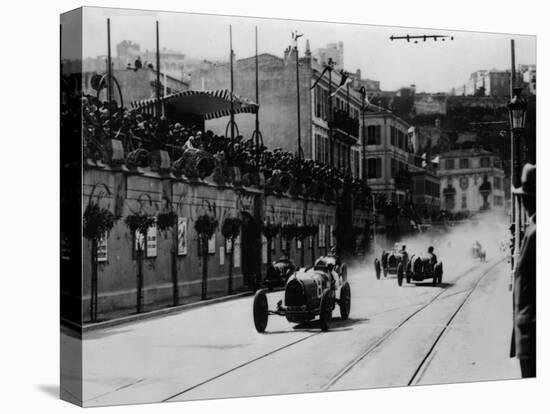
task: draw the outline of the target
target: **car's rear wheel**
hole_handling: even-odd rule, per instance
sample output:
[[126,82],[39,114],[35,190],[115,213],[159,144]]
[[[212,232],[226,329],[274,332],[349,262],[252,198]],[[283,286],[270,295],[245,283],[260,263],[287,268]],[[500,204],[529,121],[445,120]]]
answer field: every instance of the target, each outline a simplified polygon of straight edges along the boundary
[[345,282],[341,287],[339,304],[340,310],[341,319],[346,321],[349,317],[351,305],[351,291],[349,283]]
[[441,262],[437,264],[434,270],[437,279],[436,282],[437,284],[441,284],[442,282],[442,274],[443,272],[442,268],[442,264]]
[[374,264],[376,277],[379,281],[381,273],[381,268],[380,261],[376,258],[374,262]]
[[255,294],[253,302],[253,313],[254,323],[256,330],[260,333],[264,333],[267,326],[268,320],[268,304],[266,295],[264,290],[258,290]]
[[332,308],[333,310],[332,302],[333,298],[332,297],[332,291],[328,288],[323,291],[321,298],[320,307],[320,325],[322,331],[328,331],[332,318]]
[[400,263],[397,268],[397,277],[398,285],[401,286],[402,286],[403,282],[403,265],[404,264]]

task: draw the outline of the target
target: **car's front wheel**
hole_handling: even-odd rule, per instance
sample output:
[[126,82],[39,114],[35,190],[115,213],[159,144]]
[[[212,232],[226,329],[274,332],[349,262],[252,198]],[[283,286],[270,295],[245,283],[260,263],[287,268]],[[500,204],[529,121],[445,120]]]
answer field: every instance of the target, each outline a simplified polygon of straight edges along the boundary
[[402,286],[403,282],[403,275],[404,277],[403,270],[403,265],[401,262],[398,266],[397,271],[397,277],[398,285],[401,286]]
[[380,261],[376,258],[374,262],[375,271],[376,279],[379,280],[380,278],[381,272],[381,268]]
[[253,302],[253,312],[254,324],[257,332],[261,333],[265,332],[266,327],[268,322],[268,304],[266,295],[264,290],[258,290],[255,294]]
[[341,320],[348,320],[351,306],[351,291],[349,283],[346,281],[341,287],[339,304],[340,310]]

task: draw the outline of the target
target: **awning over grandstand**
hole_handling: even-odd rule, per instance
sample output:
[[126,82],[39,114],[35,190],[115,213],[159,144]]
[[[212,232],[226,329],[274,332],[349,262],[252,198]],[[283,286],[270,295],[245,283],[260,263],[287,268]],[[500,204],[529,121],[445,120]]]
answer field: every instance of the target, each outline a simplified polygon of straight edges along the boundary
[[[167,114],[172,114],[177,118],[186,115],[192,115],[199,116],[206,120],[229,116],[231,112],[231,100],[233,99],[234,114],[245,113],[250,113],[255,114],[258,110],[258,105],[252,101],[232,93],[226,89],[220,89],[218,90],[207,90],[201,91],[191,90],[178,92],[161,98],[160,100]],[[156,98],[137,101],[131,103],[132,109],[152,114],[156,112]]]

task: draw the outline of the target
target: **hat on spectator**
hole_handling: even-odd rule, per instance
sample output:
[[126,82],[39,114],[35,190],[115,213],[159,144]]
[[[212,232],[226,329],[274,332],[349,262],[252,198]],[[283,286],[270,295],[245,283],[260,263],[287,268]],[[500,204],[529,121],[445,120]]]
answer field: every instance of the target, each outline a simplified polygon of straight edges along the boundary
[[524,165],[521,178],[521,186],[513,188],[512,192],[517,195],[534,196],[536,192],[536,165],[528,163]]

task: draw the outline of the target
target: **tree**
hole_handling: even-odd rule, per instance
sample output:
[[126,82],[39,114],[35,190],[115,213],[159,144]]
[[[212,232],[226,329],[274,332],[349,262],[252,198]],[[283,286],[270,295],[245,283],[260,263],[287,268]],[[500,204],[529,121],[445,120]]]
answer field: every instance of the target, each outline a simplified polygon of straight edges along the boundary
[[178,215],[172,211],[157,214],[157,226],[160,231],[170,231],[172,237],[171,260],[171,272],[173,287],[173,306],[177,306],[179,302],[178,276],[177,267],[178,241],[177,229]]
[[107,236],[114,226],[118,218],[107,209],[99,207],[98,204],[90,202],[87,206],[83,218],[83,234],[91,243],[91,262],[92,268],[91,287],[90,310],[90,317],[92,323],[97,320],[98,296],[98,245],[101,239]]
[[[155,218],[140,212],[129,215],[124,219],[125,223],[131,232],[133,238],[136,234],[136,233],[142,236],[144,243],[146,243],[148,229],[155,224]],[[136,273],[137,283],[136,313],[140,313],[142,310],[143,294],[143,250],[142,245],[138,240],[137,245],[136,260],[137,258],[137,275]]]
[[242,220],[237,217],[229,217],[224,220],[221,231],[225,239],[230,240],[229,264],[228,283],[228,294],[232,294],[233,282],[233,272],[234,250],[234,246],[235,240],[238,236],[240,232],[242,224]]
[[199,246],[199,253],[202,258],[202,275],[201,298],[204,301],[207,297],[207,292],[208,272],[207,268],[208,264],[208,241],[213,236],[218,225],[217,220],[205,214],[198,217],[194,226],[198,236]]

